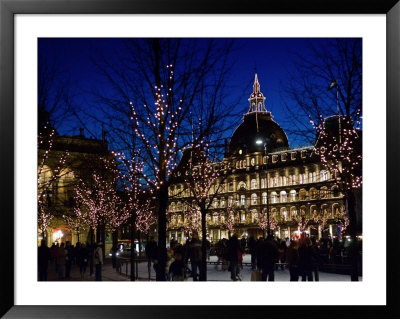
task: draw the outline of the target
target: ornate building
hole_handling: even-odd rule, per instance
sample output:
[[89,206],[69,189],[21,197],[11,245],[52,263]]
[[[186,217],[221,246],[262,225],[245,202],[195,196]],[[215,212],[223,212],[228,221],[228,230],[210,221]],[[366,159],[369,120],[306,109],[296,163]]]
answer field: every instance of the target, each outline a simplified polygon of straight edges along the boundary
[[105,157],[109,155],[108,146],[103,133],[103,140],[97,140],[84,137],[82,129],[80,135],[74,136],[59,136],[55,133],[48,143],[39,144],[38,155],[38,211],[38,242],[43,238],[43,230],[41,226],[41,219],[40,208],[44,209],[44,214],[48,214],[54,216],[48,223],[45,222],[45,235],[48,245],[56,241],[62,242],[69,241],[73,244],[79,241],[84,242],[88,240],[88,230],[80,228],[79,225],[72,226],[67,223],[64,216],[72,216],[71,221],[73,221],[74,189],[78,178],[85,180],[89,180],[93,171],[101,169],[101,157]]
[[[249,99],[249,110],[244,116],[241,123],[233,133],[222,161],[214,164],[221,170],[220,185],[217,193],[208,211],[207,222],[208,237],[214,242],[222,238],[228,238],[228,232],[234,232],[240,237],[253,235],[257,237],[263,235],[268,227],[280,238],[297,237],[300,231],[305,231],[312,235],[319,237],[328,235],[337,236],[338,221],[343,219],[344,200],[329,171],[325,170],[314,150],[313,146],[291,149],[285,131],[274,121],[271,113],[265,109],[265,98],[260,90],[258,79],[256,74],[253,89]],[[174,238],[182,243],[188,235],[187,231],[194,218],[188,219],[187,211],[192,201],[190,192],[182,180],[169,187],[170,200],[168,228],[167,232],[169,241]]]

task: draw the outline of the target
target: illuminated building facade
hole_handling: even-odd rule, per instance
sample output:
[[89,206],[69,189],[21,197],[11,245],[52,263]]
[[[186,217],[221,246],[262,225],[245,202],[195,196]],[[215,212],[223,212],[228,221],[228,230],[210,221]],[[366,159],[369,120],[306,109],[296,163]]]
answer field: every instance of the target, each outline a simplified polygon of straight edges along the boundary
[[[55,217],[50,220],[46,228],[46,233],[47,245],[51,245],[54,242],[64,242],[69,241],[74,245],[77,241],[84,242],[88,241],[88,229],[82,228],[77,225],[73,227],[67,224],[64,216],[71,216],[73,221],[74,193],[74,188],[78,179],[86,180],[90,180],[93,171],[101,169],[101,157],[109,156],[108,146],[103,132],[103,140],[97,140],[84,137],[82,129],[80,135],[74,136],[59,136],[55,134],[51,140],[52,148],[43,147],[39,146],[38,155],[38,193],[44,192],[44,203],[48,212]],[[38,243],[43,237],[42,230],[38,228]]]
[[[265,233],[268,223],[272,233],[281,238],[296,238],[301,230],[317,237],[338,235],[338,222],[344,216],[345,202],[343,197],[335,183],[334,177],[321,163],[312,146],[291,149],[285,132],[273,119],[272,115],[265,107],[265,98],[260,90],[260,85],[256,74],[252,92],[249,99],[250,106],[241,123],[234,132],[226,148],[223,160],[215,164],[221,171],[220,186],[208,211],[207,222],[207,233],[210,240],[214,242],[222,238],[228,238],[228,232],[235,233],[239,236],[261,236]],[[184,182],[176,182],[169,189],[168,240],[175,239],[183,243],[187,236],[188,222],[185,212],[192,202],[191,195]],[[324,224],[313,222],[318,218],[324,217]]]

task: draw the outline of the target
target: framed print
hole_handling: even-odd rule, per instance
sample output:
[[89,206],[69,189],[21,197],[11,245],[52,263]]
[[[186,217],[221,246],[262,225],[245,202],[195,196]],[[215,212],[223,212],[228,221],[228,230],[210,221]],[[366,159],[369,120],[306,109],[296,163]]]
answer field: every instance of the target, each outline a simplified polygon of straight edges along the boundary
[[[319,4],[309,1],[270,1],[266,3],[236,3],[133,1],[0,1],[1,31],[1,81],[0,112],[2,225],[5,241],[1,266],[1,313],[5,318],[108,317],[212,316],[279,315],[290,317],[316,311],[344,317],[370,313],[387,317],[399,314],[395,300],[398,274],[394,255],[396,240],[395,179],[399,176],[397,151],[399,90],[400,6],[397,1],[329,1]],[[330,60],[336,51],[341,58]]]

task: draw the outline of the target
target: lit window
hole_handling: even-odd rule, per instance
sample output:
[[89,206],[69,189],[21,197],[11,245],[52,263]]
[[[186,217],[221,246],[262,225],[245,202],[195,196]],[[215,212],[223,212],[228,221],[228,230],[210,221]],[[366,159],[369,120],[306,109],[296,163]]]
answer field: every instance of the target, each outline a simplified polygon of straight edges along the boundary
[[265,192],[263,193],[262,194],[262,202],[263,204],[267,204],[267,193]]
[[277,203],[278,199],[278,196],[276,192],[272,192],[271,195],[271,203]]
[[287,195],[286,191],[281,191],[280,196],[280,202],[283,203],[287,202]]
[[251,197],[251,204],[253,205],[257,205],[257,195],[256,194],[252,194]]
[[292,202],[296,201],[296,192],[295,190],[291,190],[289,194],[290,194],[289,196],[289,200]]
[[328,176],[327,171],[323,170],[320,172],[320,181],[324,181],[328,180]]
[[257,183],[256,179],[252,179],[251,182],[251,189],[256,189],[257,187]]

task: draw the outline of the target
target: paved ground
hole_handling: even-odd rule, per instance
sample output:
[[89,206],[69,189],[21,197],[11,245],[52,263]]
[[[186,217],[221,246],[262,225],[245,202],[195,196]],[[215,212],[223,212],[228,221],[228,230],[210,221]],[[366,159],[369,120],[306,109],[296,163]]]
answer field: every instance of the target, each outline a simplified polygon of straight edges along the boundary
[[[110,260],[106,260],[106,262],[103,266],[102,277],[103,281],[129,281],[130,269],[130,265],[126,266],[124,263],[121,268],[121,274],[112,267]],[[230,281],[230,272],[221,270],[221,265],[208,265],[207,276],[207,281]],[[320,272],[320,281],[350,281],[350,275],[344,275]],[[147,262],[138,264],[138,273],[139,277],[138,280],[149,281],[148,274]],[[289,281],[289,272],[286,268],[285,270],[279,270],[275,271],[275,281]],[[71,278],[67,281],[81,281],[79,269],[76,265],[72,265],[71,274]],[[249,266],[244,266],[240,275],[243,281],[250,281],[251,277],[251,270]],[[49,265],[48,280],[50,281],[56,281],[58,280],[54,264]],[[90,276],[90,271],[88,266],[83,281],[94,281],[95,277],[94,273]],[[151,266],[150,280],[155,280],[155,271]],[[244,262],[250,262],[250,255],[244,255]],[[214,256],[210,256],[210,261],[215,261],[218,259]],[[363,280],[361,276],[359,280]]]

